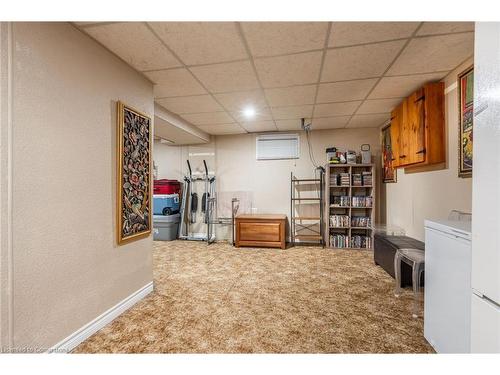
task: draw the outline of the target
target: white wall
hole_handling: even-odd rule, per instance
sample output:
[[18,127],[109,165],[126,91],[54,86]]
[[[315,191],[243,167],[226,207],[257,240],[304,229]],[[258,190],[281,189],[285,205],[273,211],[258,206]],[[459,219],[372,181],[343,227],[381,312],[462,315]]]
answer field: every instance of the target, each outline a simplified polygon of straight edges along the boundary
[[152,280],[152,237],[118,247],[116,243],[115,213],[116,193],[116,139],[116,101],[120,100],[148,114],[153,115],[153,92],[151,83],[101,46],[67,23],[13,23],[10,38],[13,48],[8,52],[13,63],[11,67],[12,89],[10,109],[12,113],[12,201],[12,266],[13,284],[11,306],[13,317],[9,323],[12,334],[6,346],[49,348]]
[[175,179],[181,181],[184,175],[183,163],[186,161],[182,159],[182,146],[170,146],[163,144],[158,141],[154,141],[153,148],[153,158],[156,168],[157,166],[158,179]]
[[[183,147],[168,146],[156,143],[154,154],[155,159],[160,171],[165,171],[169,174],[159,173],[159,177],[176,178],[178,170],[177,164],[180,157],[182,174],[186,173],[186,158],[194,159],[193,168],[201,171],[201,159],[209,158],[209,168],[214,165],[209,154],[214,153],[215,170],[217,177],[217,186],[218,192],[250,192],[253,196],[253,205],[257,213],[273,213],[290,215],[290,175],[292,171],[297,178],[314,178],[314,168],[310,162],[305,132],[300,132],[300,158],[293,160],[272,160],[260,161],[256,160],[256,134],[248,134],[216,136],[211,144]],[[317,163],[324,165],[326,160],[325,148],[333,146],[343,149],[351,149],[359,152],[361,144],[367,143],[371,145],[374,163],[379,167],[380,153],[380,133],[378,128],[356,128],[350,129],[317,130],[311,132],[311,144]],[[219,238],[228,238],[227,232],[221,229],[218,233]],[[207,156],[193,157],[197,154],[203,154]]]
[[405,228],[407,235],[424,241],[424,220],[432,218],[446,218],[452,209],[456,209],[471,212],[472,188],[472,178],[458,178],[458,94],[456,83],[458,74],[473,64],[474,60],[470,59],[448,75],[444,80],[447,93],[445,97],[446,140],[447,156],[446,167],[442,170],[414,173],[405,173],[403,169],[397,169],[397,183],[386,184],[387,223]]

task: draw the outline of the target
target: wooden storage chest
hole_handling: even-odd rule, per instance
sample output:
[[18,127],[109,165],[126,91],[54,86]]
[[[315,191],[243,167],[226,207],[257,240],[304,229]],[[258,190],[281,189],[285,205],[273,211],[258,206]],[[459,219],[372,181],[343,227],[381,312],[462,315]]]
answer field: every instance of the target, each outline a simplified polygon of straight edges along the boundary
[[286,242],[285,238],[286,228],[286,215],[259,214],[242,214],[235,217],[236,247],[244,246],[257,247],[274,247],[284,249],[286,248]]

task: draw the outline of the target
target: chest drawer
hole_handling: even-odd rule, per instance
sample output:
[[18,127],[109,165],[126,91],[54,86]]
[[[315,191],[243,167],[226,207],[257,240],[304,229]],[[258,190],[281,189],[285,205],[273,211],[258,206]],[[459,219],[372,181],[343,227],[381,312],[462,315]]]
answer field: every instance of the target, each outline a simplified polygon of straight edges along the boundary
[[250,241],[255,240],[280,242],[280,223],[270,223],[248,222],[241,222],[239,227],[240,233],[240,239],[243,241],[247,240]]
[[243,215],[236,218],[235,226],[236,236],[236,246],[269,247],[274,247],[285,248],[286,246],[285,236],[286,230],[286,215]]

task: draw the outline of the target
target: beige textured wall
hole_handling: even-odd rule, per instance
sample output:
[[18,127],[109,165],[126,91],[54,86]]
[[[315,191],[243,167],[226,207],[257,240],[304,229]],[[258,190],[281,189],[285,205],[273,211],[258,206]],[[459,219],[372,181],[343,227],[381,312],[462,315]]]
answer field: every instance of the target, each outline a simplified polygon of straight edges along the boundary
[[[175,147],[164,145],[156,145],[154,155],[160,171],[168,171],[169,175],[164,177],[175,176],[178,170],[176,165],[180,155],[181,161],[182,176],[186,171],[185,162],[187,155],[215,153],[215,168],[217,176],[217,188],[219,192],[232,192],[247,191],[253,193],[253,206],[258,213],[276,213],[290,215],[290,171],[299,178],[314,178],[314,169],[310,161],[305,133],[300,131],[300,158],[295,160],[278,160],[256,161],[256,134],[249,134],[216,136],[211,144],[185,147]],[[324,164],[326,160],[325,148],[332,146],[359,151],[361,144],[366,143],[371,145],[374,163],[380,164],[380,146],[379,129],[374,128],[368,129],[347,129],[319,130],[311,132],[311,144],[317,163]],[[221,226],[218,231],[218,237],[222,239],[230,236]],[[199,165],[199,159],[193,165]]]
[[50,347],[99,315],[152,280],[152,237],[121,246],[116,245],[115,222],[115,101],[120,100],[153,116],[153,99],[152,84],[98,44],[67,23],[15,23],[13,27],[14,54],[13,87],[13,146],[13,231],[14,275],[13,304],[14,314],[13,329],[15,346]]
[[446,109],[447,157],[447,164],[445,169],[435,171],[405,174],[403,169],[399,169],[397,173],[397,183],[386,184],[387,223],[399,226],[406,230],[407,235],[424,241],[424,220],[430,218],[446,218],[452,209],[457,209],[471,212],[472,188],[472,178],[458,178],[458,109],[457,88],[452,88],[456,83],[457,75],[474,63],[471,58],[444,79],[447,94],[445,96]]
[[184,166],[185,160],[182,160],[182,154],[183,146],[170,146],[163,144],[156,140],[153,145],[153,159],[157,168],[159,179],[175,179],[182,181],[184,174]]

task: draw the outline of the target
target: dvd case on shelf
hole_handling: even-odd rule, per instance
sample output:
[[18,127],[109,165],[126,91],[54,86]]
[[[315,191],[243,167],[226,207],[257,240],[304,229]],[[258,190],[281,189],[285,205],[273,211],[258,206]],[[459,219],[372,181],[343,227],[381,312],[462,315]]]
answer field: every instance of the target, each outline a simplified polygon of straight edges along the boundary
[[330,215],[330,226],[334,228],[349,228],[350,224],[350,217],[347,215]]

